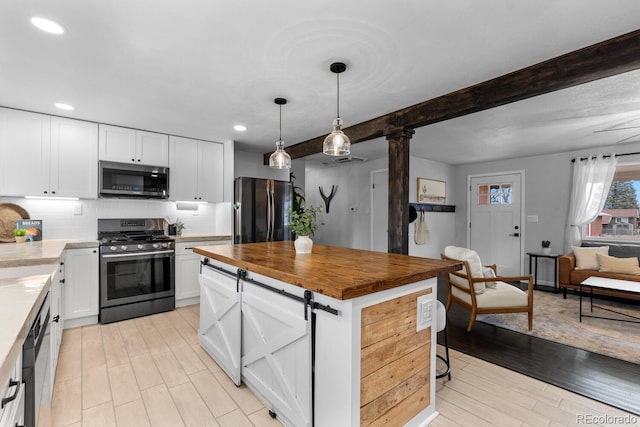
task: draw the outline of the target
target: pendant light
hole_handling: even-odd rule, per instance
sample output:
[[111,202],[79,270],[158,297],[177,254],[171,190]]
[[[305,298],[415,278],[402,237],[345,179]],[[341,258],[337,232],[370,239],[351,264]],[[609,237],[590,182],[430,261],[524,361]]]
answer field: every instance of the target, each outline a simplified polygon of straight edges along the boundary
[[275,98],[274,101],[275,104],[279,105],[280,109],[280,132],[278,141],[276,141],[276,151],[272,153],[269,159],[269,167],[276,169],[289,169],[291,165],[291,157],[284,150],[284,143],[282,139],[282,105],[286,105],[287,100],[283,98]]
[[341,62],[336,62],[331,64],[330,71],[336,74],[337,82],[337,116],[333,123],[333,130],[325,139],[323,145],[323,153],[332,156],[342,156],[350,154],[350,140],[341,129],[343,125],[343,121],[340,117],[339,110],[339,74],[346,70],[346,65]]

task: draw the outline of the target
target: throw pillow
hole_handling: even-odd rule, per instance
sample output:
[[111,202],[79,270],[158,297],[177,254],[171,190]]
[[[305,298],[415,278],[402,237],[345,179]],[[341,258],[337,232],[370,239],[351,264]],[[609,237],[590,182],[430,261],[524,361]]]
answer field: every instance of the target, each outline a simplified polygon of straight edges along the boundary
[[[458,260],[468,262],[471,277],[484,277],[482,268],[482,264],[476,251],[467,248],[452,246],[446,246],[443,253],[448,257]],[[450,279],[461,286],[464,286],[468,288],[468,282],[461,279],[453,275],[450,275]],[[475,283],[474,288],[477,295],[485,291],[485,283]],[[463,274],[465,274],[465,268],[459,271]]]
[[599,271],[604,272],[628,274],[640,275],[640,269],[639,262],[637,257],[624,258],[620,258],[604,255],[598,253],[597,257],[600,267]]
[[[486,278],[495,278],[496,276],[495,272],[493,268],[487,267],[483,267],[483,276]],[[485,282],[485,286],[489,288],[496,289],[497,287],[497,282],[495,281],[488,281],[490,282]]]
[[572,246],[573,253],[575,254],[576,260],[576,269],[598,270],[600,266],[598,259],[596,254],[608,255],[609,251],[609,246],[595,247],[578,247]]

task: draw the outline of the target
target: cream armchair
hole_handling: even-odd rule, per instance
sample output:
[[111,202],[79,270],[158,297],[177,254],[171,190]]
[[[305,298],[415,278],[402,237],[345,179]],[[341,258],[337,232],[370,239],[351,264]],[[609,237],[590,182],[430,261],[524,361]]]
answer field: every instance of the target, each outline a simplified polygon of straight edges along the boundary
[[[448,299],[446,308],[448,312],[453,301],[471,312],[467,332],[471,331],[475,322],[477,314],[512,313],[524,312],[528,314],[528,329],[532,330],[533,314],[533,280],[531,275],[525,276],[497,277],[496,265],[483,267],[477,253],[470,249],[451,246],[446,246],[442,259],[460,262],[464,264],[464,269],[447,274],[448,292]],[[526,292],[513,285],[505,282],[509,281],[528,281],[528,288]]]

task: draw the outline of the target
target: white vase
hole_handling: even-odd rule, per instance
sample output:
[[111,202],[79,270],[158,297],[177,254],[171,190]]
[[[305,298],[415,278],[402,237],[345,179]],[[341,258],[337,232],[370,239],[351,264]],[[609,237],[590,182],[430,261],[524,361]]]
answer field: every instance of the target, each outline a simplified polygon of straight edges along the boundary
[[308,236],[298,236],[294,242],[296,253],[301,254],[306,254],[312,252],[313,240]]
[[542,252],[543,254],[547,254],[547,255],[551,253],[551,248],[549,247],[542,247]]

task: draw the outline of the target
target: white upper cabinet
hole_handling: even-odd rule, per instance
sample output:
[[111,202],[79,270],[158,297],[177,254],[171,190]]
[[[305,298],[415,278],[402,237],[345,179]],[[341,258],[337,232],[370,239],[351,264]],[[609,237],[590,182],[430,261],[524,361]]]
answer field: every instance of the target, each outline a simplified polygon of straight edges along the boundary
[[170,199],[178,201],[219,202],[223,201],[223,189],[224,145],[219,143],[170,136]]
[[99,159],[116,162],[142,164],[154,166],[169,166],[169,161],[168,157],[169,151],[168,147],[169,141],[168,135],[144,131],[101,124],[99,127]]
[[0,196],[59,196],[89,198],[97,198],[97,125],[92,123],[9,109],[0,109]]
[[87,198],[97,199],[98,156],[98,124],[62,118],[51,117],[51,150],[50,191],[56,196]]
[[50,116],[8,109],[0,109],[0,195],[5,196],[45,195],[44,190],[48,193],[49,167],[48,161],[49,157],[51,132],[50,131]]

